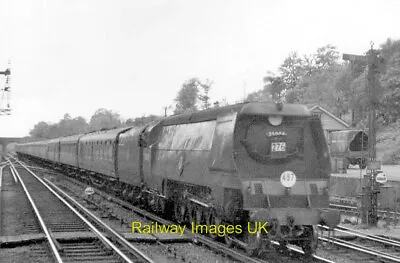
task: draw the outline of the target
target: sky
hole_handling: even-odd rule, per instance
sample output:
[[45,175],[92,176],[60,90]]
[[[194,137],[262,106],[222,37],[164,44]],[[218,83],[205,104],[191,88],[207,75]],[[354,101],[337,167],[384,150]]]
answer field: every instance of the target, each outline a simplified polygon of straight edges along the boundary
[[[11,88],[10,105],[13,112],[8,116],[0,116],[0,137],[10,136],[14,137],[27,136],[36,123],[43,121],[56,124],[68,112],[72,117],[83,116],[88,121],[97,109],[104,108],[118,112],[124,119],[153,114],[162,115],[166,106],[174,106],[174,99],[185,81],[193,77],[214,81],[210,93],[212,102],[224,100],[233,103],[242,100],[246,94],[259,90],[263,87],[262,79],[268,71],[276,72],[289,53],[296,51],[301,55],[316,53],[317,48],[330,44],[335,45],[340,53],[363,54],[370,48],[371,40],[377,48],[389,38],[400,39],[400,15],[400,0],[372,1],[328,1],[318,0],[314,1],[218,0],[145,0],[0,0],[0,72],[11,66]],[[5,77],[0,74],[0,88],[4,87]]]

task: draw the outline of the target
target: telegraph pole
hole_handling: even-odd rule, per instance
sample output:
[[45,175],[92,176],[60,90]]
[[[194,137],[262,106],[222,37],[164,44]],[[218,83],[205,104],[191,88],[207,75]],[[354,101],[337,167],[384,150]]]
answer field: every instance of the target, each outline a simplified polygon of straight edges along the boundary
[[365,56],[347,54],[343,54],[343,59],[351,61],[353,69],[355,63],[366,63],[368,67],[367,76],[367,92],[369,101],[368,106],[368,123],[369,127],[368,148],[368,171],[366,175],[364,175],[364,181],[362,187],[362,193],[360,194],[361,200],[361,217],[362,223],[376,226],[378,221],[377,208],[377,195],[379,192],[376,180],[377,170],[380,169],[380,162],[377,162],[376,157],[376,109],[379,103],[378,96],[378,86],[377,73],[379,72],[380,62],[378,57],[379,51],[373,49],[373,43]]

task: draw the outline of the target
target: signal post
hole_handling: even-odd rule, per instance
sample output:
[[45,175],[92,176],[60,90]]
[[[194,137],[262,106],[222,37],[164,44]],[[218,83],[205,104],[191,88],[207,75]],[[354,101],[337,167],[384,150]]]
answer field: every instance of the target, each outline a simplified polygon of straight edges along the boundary
[[[10,107],[9,101],[10,85],[10,80],[9,76],[11,75],[11,71],[9,68],[4,71],[0,71],[0,75],[5,75],[6,77],[6,81],[4,89],[1,89],[2,93],[2,98],[0,101],[0,115],[4,114],[9,115],[11,110]],[[6,108],[2,108],[3,101],[2,101],[4,94],[5,93],[6,93],[7,99],[7,103]]]
[[359,196],[361,197],[361,206],[360,211],[362,223],[376,226],[378,221],[377,206],[378,206],[377,199],[377,195],[379,192],[379,184],[376,182],[377,172],[380,168],[380,163],[376,159],[376,109],[379,103],[378,96],[378,80],[376,76],[380,69],[382,62],[380,58],[378,58],[379,51],[373,49],[371,44],[371,48],[365,56],[354,55],[350,54],[343,54],[343,59],[346,60],[351,61],[353,67],[355,63],[365,63],[368,67],[367,77],[368,83],[367,87],[369,102],[368,108],[369,110],[368,120],[369,126],[368,151],[368,160],[367,173],[364,177],[362,188],[362,192]]

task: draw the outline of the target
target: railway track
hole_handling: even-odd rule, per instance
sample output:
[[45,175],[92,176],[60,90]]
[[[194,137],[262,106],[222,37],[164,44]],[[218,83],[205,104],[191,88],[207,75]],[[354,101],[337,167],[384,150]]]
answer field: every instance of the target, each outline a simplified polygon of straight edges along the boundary
[[[337,254],[341,254],[357,262],[400,262],[400,242],[379,236],[373,235],[368,235],[352,229],[341,226],[335,228],[335,231],[343,234],[346,236],[328,237],[320,236],[319,240],[335,247],[332,251]],[[355,251],[357,254],[351,253],[349,254],[348,251]],[[322,225],[318,227],[324,228]]]
[[[194,234],[186,230],[186,234],[192,237],[195,243],[199,243],[210,248],[219,253],[223,253],[234,260],[242,262],[281,262],[282,258],[277,258],[274,256],[267,255],[268,261],[258,258],[249,257],[244,254],[242,250],[234,248],[231,248],[206,236]],[[169,221],[143,209],[132,205],[116,197],[102,191],[98,189],[94,189],[96,194],[101,196],[105,199],[109,200],[118,205],[136,213],[155,222],[166,225],[170,225],[174,222]],[[285,256],[289,262],[292,258],[296,258],[309,263],[309,259],[303,258],[304,254],[302,250],[293,246],[288,246],[288,249],[291,256]],[[68,176],[61,174],[67,180],[81,187],[81,189],[88,187],[88,185]],[[313,258],[313,262],[334,262],[320,256],[314,255]],[[55,174],[55,172],[51,170],[40,168],[38,170]],[[53,187],[55,185],[47,179],[44,179]],[[271,242],[275,245],[280,245],[276,242]],[[30,169],[36,169],[33,165]],[[280,257],[283,255],[277,255]]]
[[[344,238],[321,238],[321,241],[329,243],[341,248],[356,251],[367,256],[363,257],[363,260],[358,260],[366,262],[370,261],[374,262],[379,259],[382,262],[400,262],[400,242],[380,236],[366,234],[343,226],[339,226],[334,230],[337,232],[348,236]],[[356,206],[345,204],[332,204],[331,202],[330,207],[340,210],[346,213],[350,213],[358,216],[359,211]],[[379,219],[396,220],[399,218],[399,214],[392,211],[378,210]]]
[[43,180],[22,164],[20,164],[24,169],[20,168],[16,169],[10,161],[10,172],[17,178],[18,182],[13,187],[21,193],[24,192],[38,224],[32,228],[37,230],[41,235],[46,245],[42,250],[50,252],[50,256],[43,253],[46,257],[51,259],[55,262],[83,262],[87,261],[106,262],[154,262],[151,258],[132,245],[124,238],[110,228],[103,222],[90,212],[62,191],[56,191]]
[[[347,205],[339,204],[335,204],[331,203],[329,207],[333,208],[346,212],[357,215],[359,214],[359,210],[357,206]],[[393,211],[382,210],[378,210],[378,215],[379,219],[385,219],[389,218],[395,220],[400,220],[400,213]]]

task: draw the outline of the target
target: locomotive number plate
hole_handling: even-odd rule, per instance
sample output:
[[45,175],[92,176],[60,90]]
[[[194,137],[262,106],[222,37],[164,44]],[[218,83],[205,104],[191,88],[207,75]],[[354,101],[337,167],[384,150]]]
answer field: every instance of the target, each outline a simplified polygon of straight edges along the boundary
[[286,151],[286,142],[272,142],[271,145],[271,152],[282,152]]

